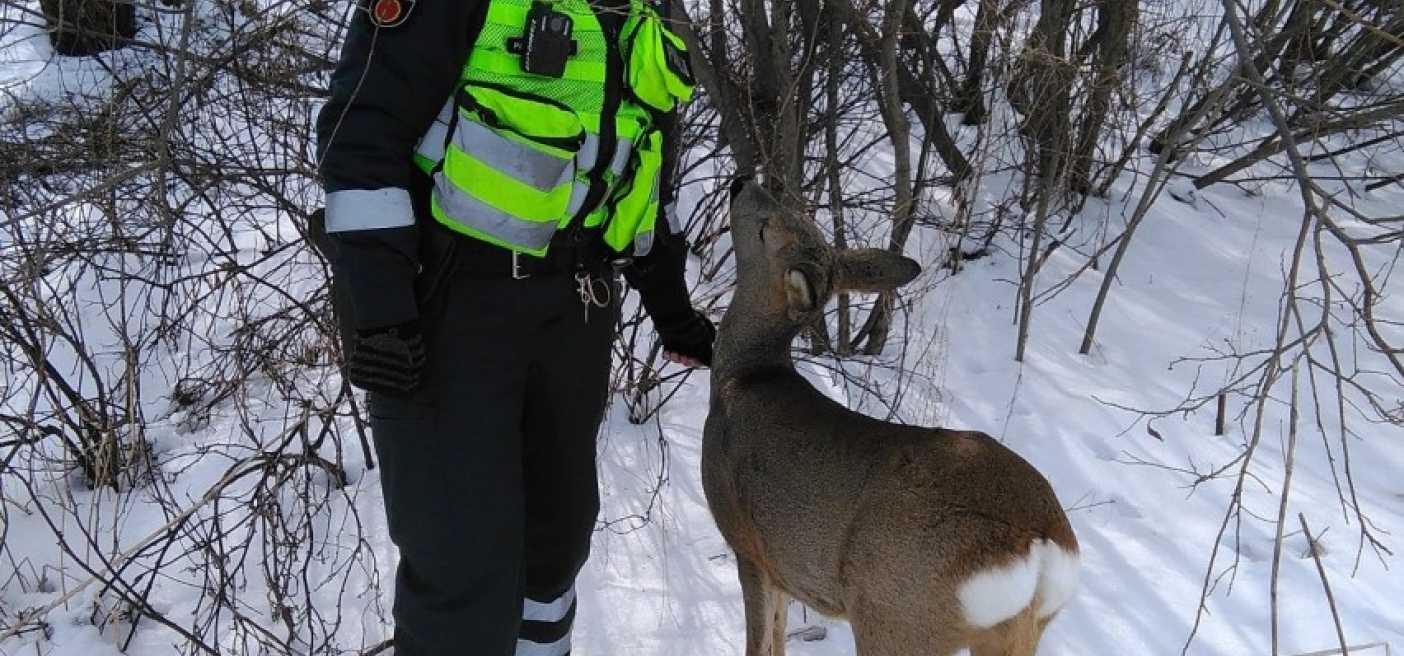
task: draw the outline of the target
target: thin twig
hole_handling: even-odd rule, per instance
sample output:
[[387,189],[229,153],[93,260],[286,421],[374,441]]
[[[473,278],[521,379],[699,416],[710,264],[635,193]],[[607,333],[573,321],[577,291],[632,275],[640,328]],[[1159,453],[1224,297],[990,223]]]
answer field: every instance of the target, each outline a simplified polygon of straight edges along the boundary
[[1276,525],[1270,587],[1271,613],[1271,655],[1275,656],[1279,655],[1279,622],[1278,589],[1280,564],[1283,544],[1285,517],[1287,509],[1292,477],[1299,414],[1298,395],[1298,368],[1296,364],[1292,367],[1288,443],[1284,457],[1284,480],[1281,493]]
[[1308,549],[1315,563],[1332,616],[1335,628],[1339,640],[1341,656],[1349,656],[1349,651],[1336,604],[1324,568],[1320,559],[1318,546],[1310,531],[1303,513],[1299,513],[1299,521],[1308,542]]
[[[178,527],[197,512],[218,498],[228,486],[262,467],[261,461],[267,459],[263,453],[243,459],[231,466],[222,478],[207,490],[198,501],[176,515],[166,523],[118,554],[110,562],[109,569],[116,571],[122,568],[126,562]],[[54,609],[66,604],[91,585],[99,580],[99,576],[92,576],[79,583],[54,601],[29,613],[30,620],[42,617]],[[18,623],[0,635],[0,643],[17,634],[25,623]],[[286,435],[296,432],[306,419],[305,414],[303,420],[287,430]],[[259,463],[257,467],[249,467],[252,463]]]

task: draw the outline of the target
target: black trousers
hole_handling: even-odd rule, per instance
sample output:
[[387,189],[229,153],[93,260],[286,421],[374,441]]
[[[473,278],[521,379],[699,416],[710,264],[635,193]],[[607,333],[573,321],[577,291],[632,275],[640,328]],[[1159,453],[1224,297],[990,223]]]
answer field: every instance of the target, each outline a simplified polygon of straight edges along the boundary
[[421,323],[427,343],[428,365],[420,390],[410,399],[371,395],[369,405],[391,537],[400,550],[394,607],[396,655],[564,656],[569,653],[571,624],[575,613],[574,579],[585,562],[599,506],[595,456],[596,438],[607,400],[611,345],[618,314],[617,299],[607,308],[591,307],[587,317],[571,274],[535,275],[524,280],[462,271],[465,263],[451,260],[432,265],[424,274],[439,281],[421,302]]

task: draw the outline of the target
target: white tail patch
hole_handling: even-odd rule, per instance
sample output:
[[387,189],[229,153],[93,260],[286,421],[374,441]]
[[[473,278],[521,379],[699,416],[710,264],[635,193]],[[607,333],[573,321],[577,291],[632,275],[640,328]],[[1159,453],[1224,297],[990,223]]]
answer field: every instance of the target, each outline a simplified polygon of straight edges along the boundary
[[[1071,597],[1077,586],[1080,568],[1080,558],[1078,552],[1069,552],[1050,541],[1041,541],[1044,553],[1038,586],[1039,607],[1036,615],[1041,619],[1049,617],[1061,609]],[[1036,543],[1033,549],[1038,549],[1040,544]]]
[[957,593],[967,623],[978,628],[989,628],[1014,617],[1032,604],[1037,596],[1039,618],[1046,618],[1059,610],[1069,599],[1076,586],[1078,575],[1078,554],[1065,551],[1053,542],[1041,539],[1033,542],[1028,554],[1007,564],[978,572],[960,585]]

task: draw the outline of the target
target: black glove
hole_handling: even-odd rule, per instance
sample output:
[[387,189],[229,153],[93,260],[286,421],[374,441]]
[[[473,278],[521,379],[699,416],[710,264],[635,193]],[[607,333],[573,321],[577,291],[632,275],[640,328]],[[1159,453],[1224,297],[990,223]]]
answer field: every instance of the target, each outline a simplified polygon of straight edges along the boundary
[[348,359],[346,375],[351,384],[368,391],[399,397],[407,396],[418,387],[425,359],[425,348],[417,322],[409,322],[397,326],[357,331],[355,342]]
[[678,355],[694,359],[710,367],[713,359],[713,347],[716,336],[716,329],[713,323],[701,312],[692,309],[691,314],[672,321],[656,321],[656,329],[665,349]]

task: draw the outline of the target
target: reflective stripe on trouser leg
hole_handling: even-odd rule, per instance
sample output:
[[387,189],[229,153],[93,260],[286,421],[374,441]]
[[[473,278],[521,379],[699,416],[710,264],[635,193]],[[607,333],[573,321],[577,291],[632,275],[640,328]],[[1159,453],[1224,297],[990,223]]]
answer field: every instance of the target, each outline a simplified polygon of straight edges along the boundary
[[515,651],[516,656],[566,656],[571,651],[571,632],[576,610],[576,599],[575,590],[573,586],[559,597],[545,602],[524,598],[521,628]]
[[568,635],[555,643],[541,644],[522,639],[518,640],[514,656],[569,656],[571,649],[570,635]]

